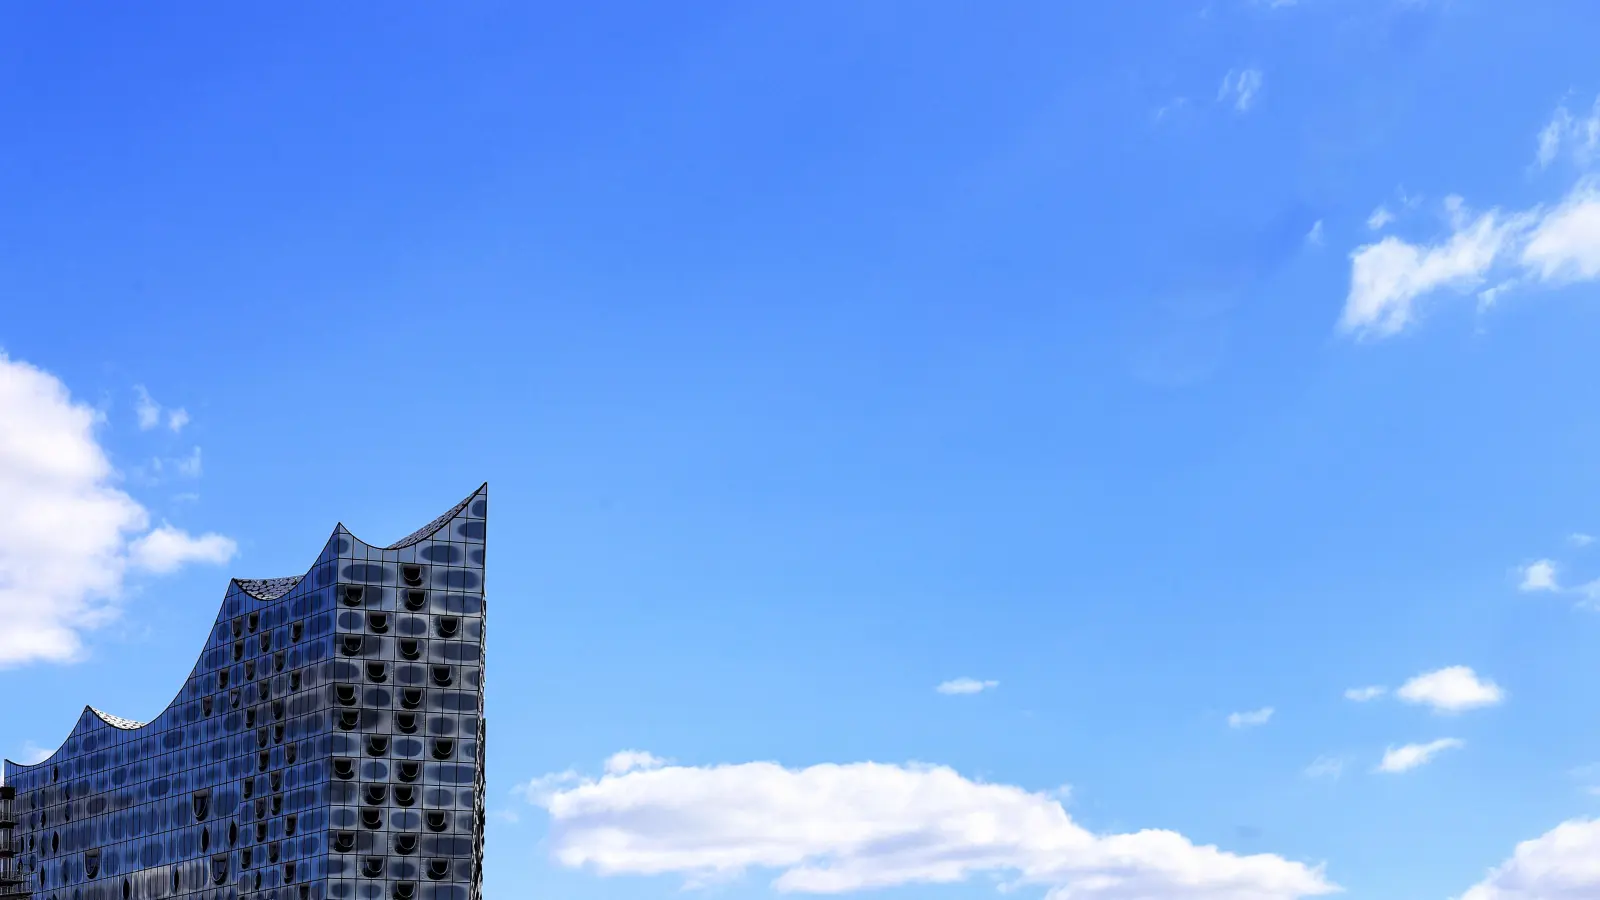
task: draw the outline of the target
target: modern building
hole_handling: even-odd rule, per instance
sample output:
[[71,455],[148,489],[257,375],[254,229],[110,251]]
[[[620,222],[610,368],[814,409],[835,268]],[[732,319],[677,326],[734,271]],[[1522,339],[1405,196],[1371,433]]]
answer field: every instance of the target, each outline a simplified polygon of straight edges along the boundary
[[0,897],[40,900],[343,900],[480,900],[484,824],[484,579],[487,485],[443,515],[391,547],[372,547],[339,525],[305,576],[232,581],[194,670],[166,710],[146,724],[86,708],[58,751],[36,766],[4,762],[5,788],[0,793]]

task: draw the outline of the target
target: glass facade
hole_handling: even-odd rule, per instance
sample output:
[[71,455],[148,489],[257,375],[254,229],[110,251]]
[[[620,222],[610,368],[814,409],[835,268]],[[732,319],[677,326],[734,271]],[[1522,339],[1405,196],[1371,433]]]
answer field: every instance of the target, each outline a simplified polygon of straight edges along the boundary
[[479,900],[484,827],[484,576],[487,485],[445,514],[392,547],[373,547],[339,526],[305,576],[232,582],[199,660],[176,699],[151,723],[137,723],[87,707],[60,749],[39,765],[4,764],[10,831],[5,867],[17,883],[0,891],[31,891],[34,900],[344,900]]

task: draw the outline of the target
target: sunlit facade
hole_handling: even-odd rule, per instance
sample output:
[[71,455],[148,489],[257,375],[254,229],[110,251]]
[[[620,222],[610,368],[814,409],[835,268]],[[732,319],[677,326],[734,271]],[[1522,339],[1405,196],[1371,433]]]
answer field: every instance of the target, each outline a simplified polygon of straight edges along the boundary
[[68,738],[51,757],[33,766],[4,762],[11,830],[0,807],[0,898],[30,893],[35,900],[344,900],[479,900],[484,827],[484,578],[487,486],[392,547],[371,547],[339,525],[305,576],[232,581],[197,665],[174,701],[151,722],[141,724],[86,707]]

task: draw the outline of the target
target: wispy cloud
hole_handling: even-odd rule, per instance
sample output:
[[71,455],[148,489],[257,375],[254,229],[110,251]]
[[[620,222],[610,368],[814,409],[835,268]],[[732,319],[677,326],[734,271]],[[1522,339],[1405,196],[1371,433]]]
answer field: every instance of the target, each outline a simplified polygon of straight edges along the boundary
[[1396,691],[1396,696],[1404,702],[1428,706],[1437,712],[1455,713],[1501,704],[1505,698],[1505,691],[1492,681],[1479,678],[1471,668],[1464,666],[1453,666],[1422,674],[1411,679]]
[[1382,686],[1367,686],[1348,689],[1344,693],[1344,698],[1356,702],[1367,702],[1384,696],[1388,690]]
[[1366,222],[1368,228],[1372,230],[1380,230],[1393,221],[1395,217],[1393,213],[1388,210],[1386,206],[1380,205],[1369,216]]
[[1586,167],[1595,161],[1600,151],[1600,97],[1586,114],[1574,114],[1565,103],[1559,106],[1548,123],[1537,135],[1536,162],[1540,168],[1548,167],[1565,150],[1577,165]]
[[198,478],[202,473],[202,462],[201,447],[195,446],[189,456],[176,461],[176,468],[180,475],[192,478]]
[[[1480,311],[1512,291],[1543,287],[1556,287],[1600,279],[1600,179],[1585,174],[1554,206],[1542,205],[1508,213],[1497,208],[1473,214],[1459,196],[1447,197],[1442,207],[1448,227],[1442,238],[1414,243],[1392,236],[1356,248],[1351,254],[1350,285],[1337,327],[1343,333],[1360,339],[1386,338],[1400,333],[1416,321],[1418,300],[1440,292],[1476,293]],[[1581,119],[1563,107],[1539,135],[1539,161],[1545,166],[1565,148],[1585,170],[1600,157],[1600,103],[1592,116]],[[1388,223],[1387,209],[1380,206],[1369,219],[1369,225]]]
[[1319,219],[1313,225],[1306,235],[1306,240],[1308,244],[1315,246],[1320,246],[1324,244],[1324,225],[1323,221]]
[[1580,548],[1585,547],[1593,543],[1595,539],[1592,535],[1586,533],[1576,532],[1568,536],[1567,541],[1571,546]]
[[971,695],[998,688],[999,682],[994,680],[981,680],[965,677],[947,681],[940,684],[936,687],[936,692],[947,695]]
[[1241,728],[1261,726],[1267,723],[1274,716],[1274,709],[1270,707],[1265,707],[1252,711],[1231,713],[1226,720],[1231,728]]
[[1446,750],[1458,749],[1464,746],[1464,742],[1454,738],[1444,738],[1424,744],[1411,744],[1388,748],[1376,770],[1385,773],[1401,773],[1427,764],[1438,754]]
[[152,396],[144,385],[136,385],[134,389],[136,395],[135,408],[138,425],[141,430],[151,430],[161,425],[164,419],[168,429],[175,433],[180,432],[190,421],[190,416],[184,408],[174,408],[164,409]]
[[1336,757],[1325,757],[1316,758],[1305,770],[1306,776],[1312,778],[1325,778],[1338,779],[1342,774],[1346,764],[1344,759]]
[[1237,112],[1247,112],[1255,103],[1263,84],[1264,76],[1260,69],[1252,68],[1230,70],[1224,77],[1218,90],[1217,101],[1231,103]]

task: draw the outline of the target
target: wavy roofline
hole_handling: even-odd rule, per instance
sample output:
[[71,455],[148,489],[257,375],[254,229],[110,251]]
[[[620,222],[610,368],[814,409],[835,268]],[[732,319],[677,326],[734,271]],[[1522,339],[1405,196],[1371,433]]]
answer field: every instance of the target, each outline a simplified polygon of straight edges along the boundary
[[[190,676],[186,677],[173,697],[154,718],[147,722],[138,722],[108,713],[86,704],[66,736],[47,757],[35,763],[26,764],[7,758],[1,758],[5,764],[17,769],[33,769],[51,764],[74,735],[78,734],[86,717],[90,716],[109,727],[128,732],[137,731],[157,721],[177,704],[188,686]],[[399,550],[430,539],[470,505],[472,501],[485,493],[489,484],[485,481],[444,514],[432,520],[426,525],[392,545],[381,547],[361,540],[340,521],[318,555],[319,561],[329,542],[341,534],[374,549],[385,550]],[[316,567],[316,561],[301,575],[278,579],[251,579],[229,578],[230,587],[237,586],[241,593],[263,602],[273,601],[288,593]],[[295,582],[280,592],[264,596],[246,588],[244,582],[259,583],[290,581]],[[204,643],[193,667],[198,668],[205,651]],[[222,603],[227,601],[226,591]]]
[[453,519],[468,507],[473,500],[486,491],[489,482],[485,481],[454,506],[422,527],[396,542],[386,546],[378,545],[364,540],[356,535],[341,522],[336,525],[334,534],[342,532],[364,545],[374,549],[393,551],[406,548],[431,538]]

